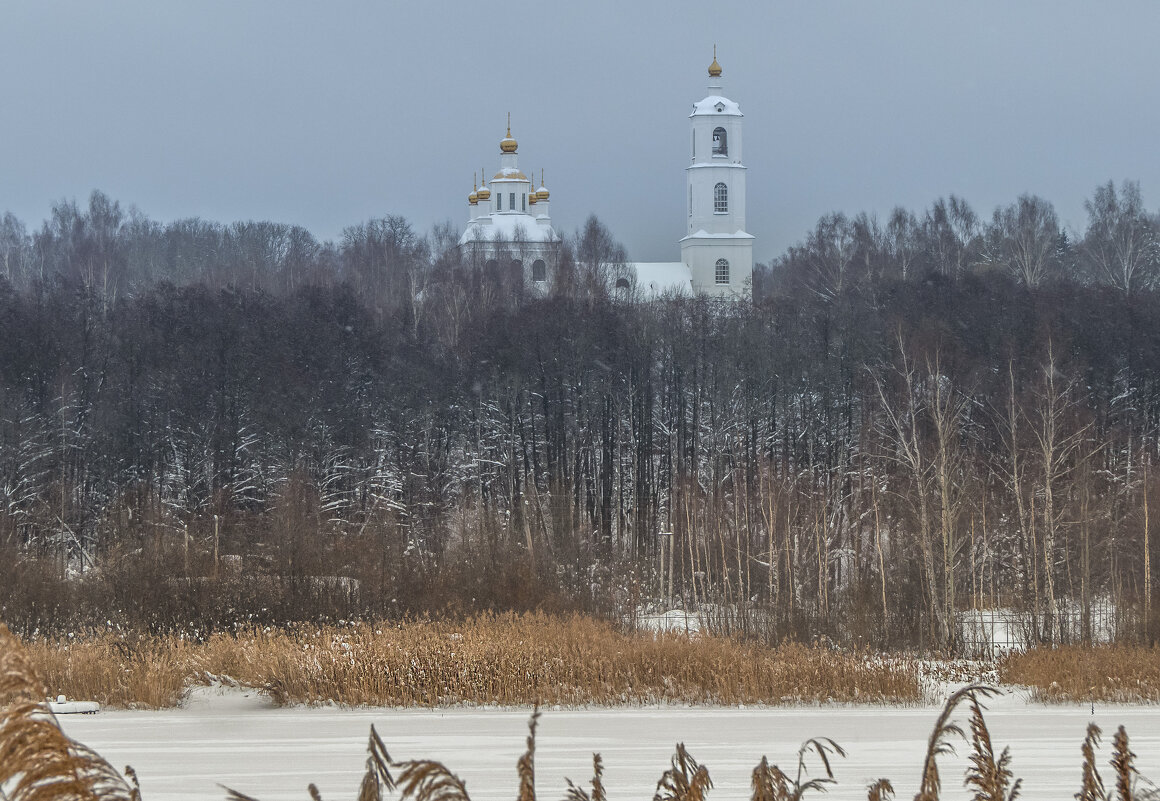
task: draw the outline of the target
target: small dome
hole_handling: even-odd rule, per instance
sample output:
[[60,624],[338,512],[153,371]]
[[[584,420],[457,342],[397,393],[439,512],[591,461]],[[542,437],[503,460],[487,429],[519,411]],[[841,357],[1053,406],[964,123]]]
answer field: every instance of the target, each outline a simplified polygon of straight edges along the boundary
[[478,196],[478,192],[474,191],[468,195],[468,200],[470,205],[477,205],[479,197]]
[[[489,201],[491,194],[485,183],[478,188],[477,196],[479,201]],[[484,174],[481,170],[481,176]]]
[[500,180],[528,181],[527,175],[518,170],[501,170],[493,176],[493,181]]
[[517,151],[518,143],[511,135],[510,126],[510,112],[508,115],[508,123],[506,137],[500,142],[500,148],[503,153],[514,153]]
[[714,44],[714,54],[713,61],[709,67],[708,72],[710,77],[717,78],[721,76],[723,71],[716,58],[716,47]]
[[543,201],[549,201],[550,194],[545,185],[542,170],[541,175],[541,180],[539,190],[534,193],[538,200]]
[[528,203],[531,205],[535,205],[538,201],[536,192],[530,192],[528,196]]

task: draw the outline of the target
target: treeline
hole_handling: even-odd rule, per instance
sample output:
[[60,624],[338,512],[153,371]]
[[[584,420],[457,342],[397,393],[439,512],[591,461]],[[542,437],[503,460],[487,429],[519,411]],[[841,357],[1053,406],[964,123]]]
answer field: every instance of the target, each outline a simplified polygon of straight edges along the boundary
[[1156,638],[1158,614],[1150,548],[1160,405],[1160,309],[1157,222],[1130,185],[1101,187],[1089,203],[1089,228],[1072,243],[1042,200],[1024,197],[984,225],[961,200],[940,201],[920,217],[897,211],[884,226],[867,217],[826,216],[804,242],[755,276],[753,305],[685,299],[628,303],[607,285],[623,250],[594,218],[562,245],[561,276],[547,296],[528,290],[517,272],[485,273],[462,263],[448,226],[421,237],[398,217],[351,227],[340,244],[276,250],[280,259],[242,255],[249,225],[201,225],[211,243],[187,250],[189,222],[160,227],[133,213],[102,229],[120,207],[95,193],[87,211],[61,209],[31,238],[6,217],[6,280],[0,284],[0,615],[26,631],[110,620],[159,629],[188,624],[534,606],[621,612],[665,595],[713,612],[719,624],[776,638],[825,635],[837,641],[955,647],[961,611],[1005,606],[1027,612],[1038,639],[1055,642],[1094,636],[1093,608],[1114,607],[1120,636]]

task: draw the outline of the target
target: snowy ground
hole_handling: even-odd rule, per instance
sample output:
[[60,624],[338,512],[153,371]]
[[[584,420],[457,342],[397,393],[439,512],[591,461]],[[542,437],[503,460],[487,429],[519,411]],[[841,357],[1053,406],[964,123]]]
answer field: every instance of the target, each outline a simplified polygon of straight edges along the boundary
[[[463,779],[474,801],[510,801],[517,792],[515,764],[524,747],[528,710],[496,709],[404,710],[387,709],[275,708],[258,695],[240,690],[196,690],[184,709],[161,711],[104,711],[94,716],[65,716],[60,719],[67,734],[94,748],[119,768],[130,763],[138,772],[146,801],[224,799],[219,783],[266,801],[307,799],[306,785],[314,781],[327,801],[355,798],[364,765],[369,725],[375,724],[394,759],[430,758],[442,760]],[[693,756],[708,766],[715,786],[709,798],[724,801],[749,798],[749,774],[763,753],[787,771],[796,765],[797,746],[808,736],[831,736],[850,754],[835,764],[839,783],[826,798],[865,799],[865,786],[881,775],[894,781],[898,799],[914,797],[926,741],[939,710],[934,706],[908,708],[844,707],[772,708],[632,708],[544,711],[537,741],[536,767],[538,795],[546,800],[563,798],[566,776],[585,785],[591,776],[591,752],[601,752],[606,768],[605,783],[612,801],[648,801],[677,741],[685,742]],[[1011,745],[1016,775],[1024,777],[1023,799],[1070,799],[1080,785],[1080,745],[1091,716],[1090,707],[1033,705],[1012,694],[992,701],[987,718],[996,746]],[[1126,725],[1143,775],[1160,780],[1160,707],[1096,705],[1094,720],[1106,731],[1100,762],[1105,766],[1115,726]],[[941,761],[946,798],[968,798],[961,786],[964,757]]]

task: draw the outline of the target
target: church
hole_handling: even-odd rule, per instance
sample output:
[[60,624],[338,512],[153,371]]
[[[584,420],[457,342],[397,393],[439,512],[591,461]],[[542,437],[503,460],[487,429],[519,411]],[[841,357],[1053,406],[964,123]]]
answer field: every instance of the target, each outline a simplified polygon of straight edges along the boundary
[[[751,297],[754,237],[745,230],[746,167],[743,162],[742,113],[737,103],[723,95],[722,69],[715,55],[709,69],[709,94],[694,104],[691,114],[690,160],[686,170],[688,201],[687,234],[680,240],[681,262],[610,264],[616,293],[633,297],[654,298],[672,295],[702,295],[724,299],[741,299]],[[467,263],[492,269],[504,265],[523,272],[527,285],[547,291],[555,275],[561,240],[551,223],[548,191],[541,176],[539,188],[518,166],[518,142],[511,136],[510,115],[506,137],[500,142],[501,164],[489,183],[483,179],[468,196],[469,220],[459,244]]]

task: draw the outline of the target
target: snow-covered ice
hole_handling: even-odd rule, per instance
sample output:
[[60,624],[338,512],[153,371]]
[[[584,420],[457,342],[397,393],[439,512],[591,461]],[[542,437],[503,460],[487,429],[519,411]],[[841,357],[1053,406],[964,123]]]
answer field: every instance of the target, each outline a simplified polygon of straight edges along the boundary
[[[364,768],[369,727],[373,722],[395,760],[430,758],[441,760],[463,779],[474,801],[509,801],[517,793],[515,762],[523,751],[529,710],[504,708],[421,710],[315,708],[276,708],[254,692],[235,689],[195,690],[185,708],[161,711],[105,711],[93,716],[72,716],[60,722],[69,735],[94,748],[120,769],[129,763],[137,770],[147,801],[224,799],[219,783],[266,801],[307,799],[306,784],[316,782],[324,798],[354,798]],[[708,767],[715,785],[709,798],[730,801],[749,798],[749,774],[763,754],[788,771],[795,766],[800,741],[813,736],[832,737],[850,753],[834,763],[839,784],[827,796],[834,799],[865,799],[865,787],[878,776],[892,779],[899,799],[914,796],[927,739],[939,710],[937,706],[894,708],[836,706],[775,708],[651,707],[544,710],[537,739],[536,770],[538,795],[545,799],[563,798],[565,776],[586,785],[591,775],[591,753],[601,752],[610,799],[650,799],[677,741],[685,742],[693,756]],[[1080,744],[1092,719],[1105,730],[1099,761],[1106,766],[1115,727],[1126,726],[1143,775],[1160,779],[1160,707],[1097,704],[1094,719],[1088,706],[1039,706],[1012,695],[990,701],[987,719],[996,747],[1012,746],[1014,773],[1024,779],[1023,799],[1069,799],[1080,786]],[[961,785],[966,749],[960,746],[958,758],[940,760],[946,799],[968,797]]]

